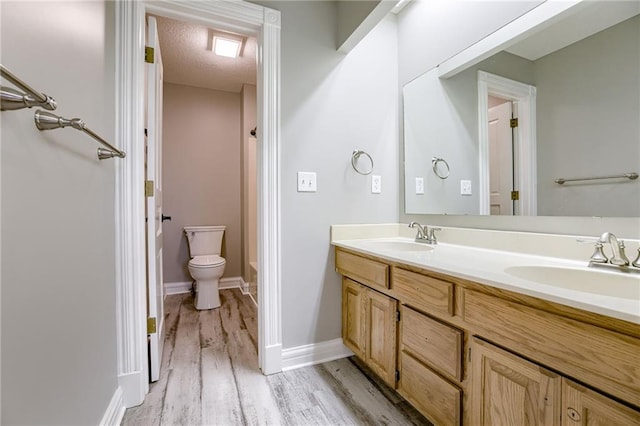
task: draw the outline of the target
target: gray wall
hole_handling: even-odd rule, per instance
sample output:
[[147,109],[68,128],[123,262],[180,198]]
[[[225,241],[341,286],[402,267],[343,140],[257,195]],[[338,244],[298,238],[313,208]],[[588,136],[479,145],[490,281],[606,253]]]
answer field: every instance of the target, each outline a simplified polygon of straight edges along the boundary
[[256,128],[257,118],[257,93],[255,85],[244,84],[241,91],[241,118],[242,134],[241,138],[242,160],[242,277],[247,284],[250,280],[250,269],[249,262],[257,260],[257,224],[256,161],[256,146],[257,142],[253,140],[250,131]]
[[543,215],[586,216],[640,216],[640,181],[603,181],[599,183],[558,185],[553,182],[554,178],[613,175],[628,172],[640,172],[640,28],[640,16],[637,16],[534,62],[535,83],[538,97],[537,119],[538,165],[538,214]]
[[241,275],[241,123],[240,119],[241,105],[241,94],[166,83],[164,87],[163,120],[163,214],[172,216],[172,222],[164,222],[163,257],[164,281],[169,283],[192,281],[187,268],[189,253],[183,227],[190,225],[226,225],[222,254],[226,261],[224,277],[237,277]]
[[[341,330],[341,281],[335,270],[333,252],[329,240],[330,224],[347,223],[395,222],[398,218],[398,135],[397,42],[394,16],[386,19],[346,56],[335,51],[336,6],[334,2],[269,2],[264,5],[282,11],[282,132],[281,144],[282,273],[283,346],[287,348],[339,338]],[[369,152],[375,160],[375,174],[382,175],[382,194],[372,194],[370,177],[357,174],[350,166],[351,153],[356,148]],[[297,193],[296,171],[317,172],[317,193]]]
[[[399,51],[398,60],[399,84],[402,86],[423,73],[511,21],[537,5],[541,1],[525,2],[481,2],[462,0],[454,2],[443,0],[435,1],[413,1],[398,16],[398,29]],[[509,217],[438,215],[413,215],[405,213],[404,202],[405,185],[403,181],[399,191],[401,202],[399,206],[401,221],[406,222],[414,220],[436,225],[570,234],[597,235],[608,230],[630,238],[640,238],[640,218],[534,217]],[[399,168],[401,176],[405,176],[402,161]],[[400,156],[405,158],[402,146]],[[401,128],[400,138],[405,137]]]
[[[2,424],[86,425],[99,423],[117,387],[115,308],[114,167],[120,159],[100,161],[96,158],[97,143],[86,135],[70,128],[39,132],[33,123],[34,109],[2,112],[1,148],[2,258],[1,330],[2,334]],[[112,2],[5,2],[1,3],[1,63],[36,88],[54,97],[58,103],[57,113],[67,117],[80,117],[93,130],[111,142],[114,138],[114,12]]]

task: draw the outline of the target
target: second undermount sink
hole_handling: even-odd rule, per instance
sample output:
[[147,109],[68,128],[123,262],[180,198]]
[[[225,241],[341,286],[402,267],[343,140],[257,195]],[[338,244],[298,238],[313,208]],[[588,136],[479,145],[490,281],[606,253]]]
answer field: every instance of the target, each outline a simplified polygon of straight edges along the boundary
[[534,265],[532,266],[519,266],[509,267],[504,270],[508,275],[538,283],[572,290],[613,297],[636,300],[640,300],[640,275],[602,271],[593,269]]
[[425,244],[418,243],[411,241],[406,241],[391,240],[387,241],[369,241],[365,244],[372,249],[385,251],[408,252],[421,252],[433,250],[433,247]]

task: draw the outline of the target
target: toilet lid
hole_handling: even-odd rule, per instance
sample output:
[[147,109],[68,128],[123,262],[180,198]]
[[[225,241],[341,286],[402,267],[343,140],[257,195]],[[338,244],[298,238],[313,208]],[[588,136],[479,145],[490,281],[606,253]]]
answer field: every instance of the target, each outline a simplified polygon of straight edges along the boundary
[[190,266],[201,267],[209,267],[218,266],[222,265],[226,263],[225,259],[217,255],[209,255],[205,256],[197,256],[190,260],[189,263]]

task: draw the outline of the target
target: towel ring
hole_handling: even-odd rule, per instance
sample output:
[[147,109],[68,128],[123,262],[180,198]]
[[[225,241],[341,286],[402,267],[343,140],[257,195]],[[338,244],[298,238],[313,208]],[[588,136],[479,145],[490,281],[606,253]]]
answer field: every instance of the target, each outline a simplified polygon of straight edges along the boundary
[[[447,161],[442,158],[436,157],[432,157],[432,168],[435,175],[441,179],[445,179],[449,177],[450,172],[450,168],[447,162]],[[441,162],[446,166],[446,174],[441,174],[438,170],[438,163]]]
[[[352,166],[356,172],[362,175],[367,175],[371,174],[373,170],[374,164],[372,157],[366,152],[361,150],[353,150],[351,161]],[[362,171],[358,169],[357,163],[361,155],[363,155],[367,157],[370,163],[370,167],[368,171]]]

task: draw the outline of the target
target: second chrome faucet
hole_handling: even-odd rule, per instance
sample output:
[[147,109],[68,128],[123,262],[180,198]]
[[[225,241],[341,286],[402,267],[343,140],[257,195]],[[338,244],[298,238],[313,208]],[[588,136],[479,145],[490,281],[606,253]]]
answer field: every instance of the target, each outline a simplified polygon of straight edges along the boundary
[[408,224],[409,228],[417,228],[417,233],[415,239],[416,242],[427,244],[437,244],[437,239],[435,235],[435,231],[439,231],[442,229],[438,227],[429,227],[426,225],[422,225],[417,222],[413,221]]

